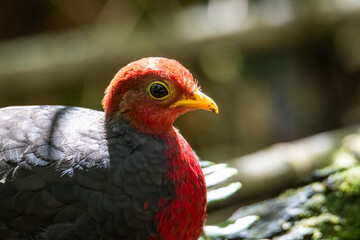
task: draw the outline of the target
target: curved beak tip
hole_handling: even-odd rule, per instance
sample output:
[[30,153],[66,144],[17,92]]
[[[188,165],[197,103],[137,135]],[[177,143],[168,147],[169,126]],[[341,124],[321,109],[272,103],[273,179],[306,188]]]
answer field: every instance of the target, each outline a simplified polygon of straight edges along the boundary
[[214,103],[215,104],[211,104],[214,106],[209,106],[210,109],[213,113],[218,114],[219,112],[217,105]]
[[213,113],[218,114],[219,112],[218,108],[215,102],[211,99],[210,98],[211,102],[207,105],[208,109],[203,108],[206,110],[212,111]]

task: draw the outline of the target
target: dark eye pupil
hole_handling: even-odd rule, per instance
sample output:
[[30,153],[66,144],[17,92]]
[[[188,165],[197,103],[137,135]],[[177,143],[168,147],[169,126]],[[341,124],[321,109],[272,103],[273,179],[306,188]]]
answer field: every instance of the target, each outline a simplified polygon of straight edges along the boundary
[[150,93],[151,93],[153,97],[157,98],[161,98],[166,96],[168,95],[168,91],[167,91],[166,87],[158,83],[155,83],[151,85],[150,89]]

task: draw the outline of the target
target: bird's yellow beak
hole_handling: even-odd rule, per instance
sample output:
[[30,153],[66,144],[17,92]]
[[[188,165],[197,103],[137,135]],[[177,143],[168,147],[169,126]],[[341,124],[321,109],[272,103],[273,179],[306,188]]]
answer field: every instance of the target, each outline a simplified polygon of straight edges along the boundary
[[170,108],[176,107],[180,107],[193,108],[202,109],[214,112],[214,113],[218,114],[219,112],[218,108],[216,104],[212,99],[201,92],[200,91],[196,91],[188,98],[182,99],[170,105]]

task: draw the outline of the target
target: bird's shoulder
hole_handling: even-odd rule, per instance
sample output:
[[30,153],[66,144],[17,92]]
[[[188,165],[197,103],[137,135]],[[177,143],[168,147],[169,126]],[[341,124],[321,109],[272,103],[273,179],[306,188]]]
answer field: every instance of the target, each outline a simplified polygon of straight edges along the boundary
[[[0,109],[0,157],[3,170],[7,168],[4,165],[21,167],[29,169],[33,167],[46,167],[52,165],[59,171],[66,170],[71,164],[95,153],[99,155],[106,156],[105,131],[103,125],[103,113],[95,110],[75,107],[57,106],[25,106],[21,107],[9,107]],[[99,156],[93,156],[94,160]]]
[[165,171],[164,143],[160,138],[139,133],[133,129],[126,123],[121,121],[105,124],[104,113],[99,111],[84,108],[61,106],[44,106],[9,107],[0,109],[0,167],[0,176],[8,168],[12,169],[17,168],[50,167],[55,171],[71,176],[74,170],[97,168],[108,168],[112,165],[121,164],[130,171],[135,171],[137,167],[145,168],[150,165],[162,172]]

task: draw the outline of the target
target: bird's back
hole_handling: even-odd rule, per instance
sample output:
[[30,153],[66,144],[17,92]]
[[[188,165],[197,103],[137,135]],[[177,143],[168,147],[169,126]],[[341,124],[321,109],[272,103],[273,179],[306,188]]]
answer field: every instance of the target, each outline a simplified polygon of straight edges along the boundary
[[172,183],[165,178],[166,158],[163,141],[155,137],[137,133],[124,122],[105,123],[103,112],[81,108],[58,106],[27,106],[25,107],[12,107],[0,109],[0,239],[146,239],[151,235],[156,237],[156,228],[154,220],[158,207],[159,198],[167,199],[171,197],[173,189]]

